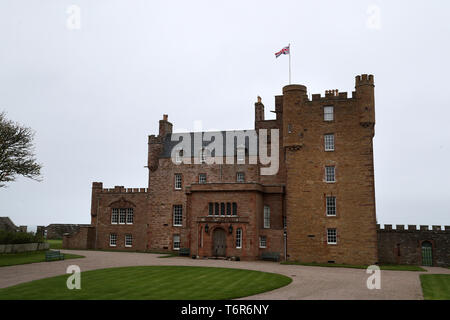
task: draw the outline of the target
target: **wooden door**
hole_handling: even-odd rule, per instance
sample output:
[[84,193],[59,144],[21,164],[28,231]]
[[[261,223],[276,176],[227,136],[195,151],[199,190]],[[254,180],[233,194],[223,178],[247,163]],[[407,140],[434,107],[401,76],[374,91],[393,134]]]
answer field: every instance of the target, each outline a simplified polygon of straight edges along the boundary
[[226,234],[224,230],[219,228],[220,229],[215,229],[213,235],[213,255],[216,256],[225,256],[226,254]]

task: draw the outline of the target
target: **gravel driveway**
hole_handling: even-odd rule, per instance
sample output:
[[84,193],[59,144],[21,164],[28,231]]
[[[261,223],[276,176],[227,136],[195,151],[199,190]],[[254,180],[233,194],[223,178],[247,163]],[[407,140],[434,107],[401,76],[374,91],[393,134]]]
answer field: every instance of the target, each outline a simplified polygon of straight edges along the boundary
[[[381,271],[381,289],[368,290],[366,286],[366,281],[370,275],[366,274],[366,270],[358,269],[315,267],[292,265],[281,265],[274,262],[252,261],[233,261],[193,259],[181,257],[159,258],[159,254],[116,252],[65,250],[61,251],[85,256],[85,258],[62,261],[46,262],[5,267],[0,267],[0,288],[2,288],[29,281],[65,274],[68,265],[78,265],[82,271],[124,266],[161,265],[175,265],[220,267],[239,268],[278,273],[291,277],[294,281],[287,286],[268,292],[248,297],[246,299],[337,299],[423,299],[419,276],[422,272],[396,271]],[[443,273],[450,274],[450,269],[440,268],[427,268],[428,273]]]

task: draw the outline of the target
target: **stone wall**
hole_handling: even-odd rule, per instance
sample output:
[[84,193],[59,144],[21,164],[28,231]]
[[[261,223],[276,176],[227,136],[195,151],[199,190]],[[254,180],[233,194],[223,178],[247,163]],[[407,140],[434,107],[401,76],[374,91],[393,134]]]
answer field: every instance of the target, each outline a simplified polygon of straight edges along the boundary
[[62,239],[64,234],[71,234],[76,233],[78,232],[80,227],[84,226],[88,226],[90,225],[82,224],[49,224],[45,229],[46,239]]
[[41,250],[48,250],[49,248],[49,243],[28,243],[24,244],[0,244],[0,254],[3,253],[12,253],[29,252]]
[[78,232],[71,234],[67,234],[63,235],[63,239],[62,248],[65,249],[94,249],[95,243],[96,230],[95,227],[89,226],[83,226],[78,229]]
[[450,226],[440,227],[442,226],[433,226],[430,230],[428,226],[421,226],[418,228],[414,225],[409,225],[406,229],[404,225],[396,225],[396,228],[392,228],[392,225],[384,225],[384,229],[377,225],[379,264],[394,264],[417,265],[422,265],[422,242],[429,241],[432,245],[433,266],[450,266]]

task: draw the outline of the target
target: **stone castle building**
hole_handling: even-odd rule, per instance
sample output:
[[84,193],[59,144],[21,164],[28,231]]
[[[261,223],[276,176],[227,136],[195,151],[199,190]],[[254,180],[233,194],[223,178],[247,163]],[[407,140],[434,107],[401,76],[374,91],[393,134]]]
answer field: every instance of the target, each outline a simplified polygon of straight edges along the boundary
[[[266,256],[279,255],[281,259],[323,263],[372,264],[378,262],[378,241],[375,206],[373,143],[375,123],[374,80],[372,75],[356,76],[355,90],[350,97],[346,93],[328,89],[324,96],[313,94],[310,100],[304,85],[288,85],[283,88],[283,94],[275,97],[275,120],[264,120],[264,107],[259,96],[255,106],[255,131],[258,135],[256,143],[259,147],[267,141],[271,156],[277,155],[278,169],[274,174],[261,174],[268,165],[255,160],[261,159],[260,148],[255,148],[251,137],[239,142],[239,134],[249,135],[251,131],[188,133],[183,136],[192,138],[187,147],[180,148],[177,135],[172,132],[173,125],[165,114],[159,122],[159,133],[148,137],[148,165],[149,173],[148,188],[125,188],[119,185],[112,189],[105,189],[100,181],[92,184],[91,213],[91,226],[80,227],[78,234],[65,235],[63,246],[69,248],[115,249],[138,251],[166,251],[181,250],[200,257],[238,257],[244,260],[256,259]],[[211,147],[212,140],[218,144],[232,145],[232,153],[221,154]],[[222,163],[210,163],[209,159],[222,157]],[[196,147],[195,136],[204,137]]]

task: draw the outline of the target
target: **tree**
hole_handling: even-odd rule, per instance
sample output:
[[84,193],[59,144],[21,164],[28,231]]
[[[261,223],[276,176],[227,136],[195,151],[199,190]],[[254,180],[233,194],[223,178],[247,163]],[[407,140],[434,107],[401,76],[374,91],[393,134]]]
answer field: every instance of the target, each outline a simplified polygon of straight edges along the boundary
[[5,187],[7,182],[15,181],[16,176],[20,175],[37,181],[41,181],[40,172],[42,165],[37,163],[34,154],[34,148],[33,143],[34,133],[30,128],[22,126],[19,124],[7,119],[3,111],[0,115],[0,188]]

